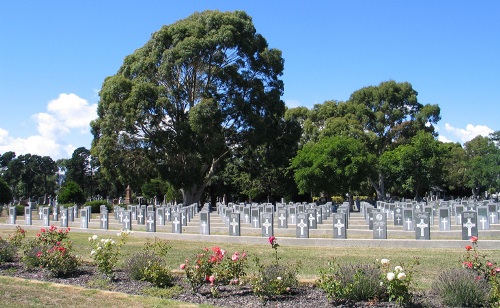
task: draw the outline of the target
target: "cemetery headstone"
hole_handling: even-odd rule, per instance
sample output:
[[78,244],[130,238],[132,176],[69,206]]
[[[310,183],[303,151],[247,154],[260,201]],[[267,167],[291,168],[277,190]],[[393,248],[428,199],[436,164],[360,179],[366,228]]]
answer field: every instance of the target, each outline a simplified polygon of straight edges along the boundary
[[87,218],[88,211],[85,209],[81,209],[80,212],[80,227],[86,229],[88,228],[88,224],[89,222]]
[[172,226],[172,233],[182,233],[182,228],[181,213],[176,211],[172,211],[174,212],[171,212]]
[[309,214],[301,212],[303,213],[298,213],[296,217],[297,221],[296,226],[296,237],[299,238],[309,238],[309,224],[308,215]]
[[43,207],[42,210],[42,221],[43,226],[50,226],[50,208],[48,207]]
[[206,211],[202,211],[198,214],[200,214],[200,234],[205,235],[210,235],[210,212]]
[[28,225],[32,225],[32,210],[30,206],[26,206],[24,209],[25,224]]
[[259,208],[256,208],[252,207],[251,211],[252,227],[255,228],[259,228],[261,227],[260,222],[260,212]]
[[229,218],[229,235],[232,236],[239,236],[241,235],[240,230],[240,213],[230,213]]
[[403,208],[399,206],[396,206],[394,210],[394,225],[397,226],[403,226],[404,221],[403,212]]
[[262,236],[265,237],[270,237],[274,235],[273,228],[273,213],[271,212],[266,212],[264,213],[263,213],[261,218],[262,224]]
[[489,216],[489,211],[488,206],[479,206],[478,205],[477,210],[478,230],[488,230],[490,229]]
[[277,215],[278,228],[288,228],[288,223],[287,210],[284,208],[280,208],[278,211]]
[[72,207],[68,207],[67,210],[68,208],[68,222],[74,222],[74,211]]
[[296,224],[296,220],[297,208],[294,206],[290,206],[288,209],[289,218],[290,220],[290,224]]
[[347,238],[346,231],[346,214],[342,213],[334,213],[333,216],[333,232],[334,238],[339,239],[345,239]]
[[474,211],[464,211],[461,213],[462,217],[462,240],[468,240],[473,236],[478,236],[477,217],[477,213]]
[[305,210],[308,216],[308,221],[309,229],[317,229],[317,220],[316,209],[308,208],[310,209]]
[[108,209],[101,209],[100,214],[99,221],[100,219],[100,229],[107,230],[109,229],[109,214],[107,210]]
[[16,224],[16,220],[17,216],[16,208],[15,206],[13,207],[9,207],[9,223],[12,224]]
[[464,210],[464,209],[463,205],[458,205],[455,207],[456,217],[456,224],[458,225],[462,225],[462,213]]
[[407,208],[403,209],[403,229],[406,231],[414,231],[415,227],[414,228],[413,217],[413,210],[410,208]]
[[439,230],[442,231],[450,231],[451,229],[450,209],[447,207],[443,207],[438,209],[438,213],[439,213],[438,217],[439,221]]
[[384,213],[374,213],[373,216],[373,238],[376,239],[387,239],[387,215]]
[[122,221],[122,231],[125,231],[132,230],[132,212],[129,210],[123,210],[122,212],[123,216]]
[[415,231],[416,239],[418,240],[422,239],[423,240],[430,240],[430,220],[429,213],[424,211],[420,211],[422,212],[416,212],[414,213],[415,221]]
[[157,215],[157,217],[158,225],[163,226],[165,226],[165,208],[163,207],[158,207],[156,211]]
[[146,214],[146,231],[149,232],[156,232],[156,213],[153,209],[152,211],[147,211]]
[[498,213],[498,209],[497,204],[491,203],[488,205],[489,214],[490,224],[498,224],[499,222]]
[[140,207],[136,209],[137,215],[136,213],[137,220],[137,224],[140,225],[145,225],[146,215],[146,209],[144,207]]
[[61,227],[66,228],[67,228],[69,223],[68,216],[69,216],[68,212],[69,212],[68,208],[63,208],[60,210],[61,214]]

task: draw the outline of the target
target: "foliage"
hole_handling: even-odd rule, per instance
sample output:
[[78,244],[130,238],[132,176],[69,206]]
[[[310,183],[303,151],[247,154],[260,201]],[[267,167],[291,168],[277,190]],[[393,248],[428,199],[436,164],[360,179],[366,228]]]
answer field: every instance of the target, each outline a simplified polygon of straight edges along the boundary
[[384,293],[384,288],[379,281],[382,273],[380,268],[376,265],[366,264],[338,264],[335,259],[329,262],[328,268],[320,271],[320,277],[317,282],[318,287],[322,289],[326,294],[329,300],[334,302],[351,301],[365,301],[372,300],[383,297]]
[[179,200],[183,197],[166,181],[163,181],[159,179],[152,179],[148,182],[146,182],[141,186],[141,190],[144,197],[151,199],[155,197],[160,201],[166,198],[166,200]]
[[89,206],[91,207],[91,212],[94,213],[100,213],[100,209],[101,205],[106,205],[107,210],[110,212],[112,209],[112,205],[110,204],[105,200],[92,200],[94,201],[89,201],[84,204],[84,207]]
[[491,286],[491,292],[489,301],[493,304],[500,305],[500,265],[495,264],[493,261],[487,259],[487,256],[478,251],[478,239],[474,235],[471,239],[471,245],[466,245],[465,248],[466,252],[463,256],[461,260],[462,267],[467,270],[473,272],[477,279],[483,279]]
[[117,234],[120,238],[120,242],[118,244],[112,239],[99,239],[97,235],[94,235],[88,238],[91,248],[90,255],[96,265],[99,272],[109,278],[112,278],[114,268],[118,265],[117,264],[118,258],[121,252],[121,247],[125,244],[128,237],[131,231],[123,231]]
[[453,270],[443,271],[433,283],[433,288],[444,304],[453,307],[483,307],[487,305],[489,297],[489,292],[490,288],[487,281],[483,278],[466,269],[455,269]]
[[299,151],[296,157],[292,159],[291,167],[294,171],[295,180],[300,192],[324,192],[330,194],[347,192],[358,188],[361,182],[368,177],[370,168],[373,163],[373,156],[367,152],[365,147],[362,142],[353,138],[340,136],[324,137],[316,143],[308,143]]
[[50,274],[57,277],[69,275],[77,270],[80,260],[72,251],[72,241],[66,241],[70,229],[59,229],[54,226],[50,226],[50,228],[41,228],[40,231],[35,238],[31,239],[23,245],[23,255],[22,260],[27,268],[33,268],[38,267],[48,270]]
[[295,287],[298,285],[298,281],[297,276],[300,265],[300,263],[292,264],[280,264],[280,258],[278,255],[278,249],[279,245],[273,235],[269,240],[271,247],[274,251],[274,260],[268,264],[263,264],[258,257],[254,258],[257,270],[257,272],[252,274],[250,278],[250,282],[253,292],[258,296],[264,300],[270,299],[274,297],[288,293]]
[[0,265],[4,262],[9,262],[14,261],[17,251],[16,246],[12,243],[11,242],[0,237]]
[[142,280],[150,282],[156,287],[166,287],[172,284],[173,277],[169,268],[165,266],[167,253],[170,248],[165,241],[155,239],[155,241],[152,245],[148,240],[145,244],[142,251],[135,254],[125,262],[125,270],[132,279],[137,280]]
[[69,181],[65,183],[65,184],[61,189],[58,196],[58,202],[63,203],[71,203],[69,202],[77,203],[81,204],[81,203],[85,202],[85,197],[83,192],[79,185],[75,182]]
[[7,204],[11,202],[12,198],[12,193],[10,188],[6,181],[1,177],[0,178],[0,204]]
[[422,131],[412,138],[410,143],[399,146],[393,150],[387,151],[382,154],[379,161],[381,170],[385,175],[386,183],[391,183],[398,193],[401,188],[406,191],[412,192],[417,199],[434,185],[439,185],[442,175],[443,165],[441,156],[444,154],[443,149],[435,138],[430,134]]
[[230,257],[223,248],[215,246],[211,248],[212,254],[208,248],[205,248],[194,256],[193,261],[186,259],[184,263],[180,265],[180,268],[185,271],[188,282],[189,282],[193,292],[198,292],[202,285],[210,281],[211,291],[215,297],[218,293],[218,288],[222,285],[226,285],[239,284],[241,277],[245,275],[247,256],[245,252],[241,253],[237,251]]
[[255,147],[266,143],[268,136],[275,137],[273,130],[281,126],[286,105],[280,100],[284,87],[279,77],[283,73],[284,63],[279,50],[268,48],[266,40],[255,29],[250,16],[241,11],[231,12],[207,11],[195,14],[157,31],[146,44],[127,57],[116,75],[106,78],[101,89],[97,112],[98,118],[91,123],[94,138],[91,153],[99,157],[102,169],[110,177],[139,188],[141,178],[156,178],[167,179],[176,190],[181,190],[185,204],[198,202],[207,184],[217,171],[220,162],[232,152]]
[[500,172],[500,144],[494,142],[492,134],[491,138],[480,136],[478,136],[464,144],[466,159],[466,164],[468,167],[465,171],[465,186],[471,189],[474,197],[478,196],[480,190],[485,190],[491,187],[498,188],[498,179]]
[[412,299],[412,293],[410,292],[410,288],[413,281],[413,270],[414,266],[419,264],[418,259],[415,259],[407,265],[402,264],[394,267],[394,269],[390,268],[390,264],[389,261],[381,262],[382,275],[381,278],[382,282],[381,286],[385,287],[385,292],[389,302],[395,301],[400,306],[410,306]]
[[21,248],[24,242],[24,240],[26,236],[26,232],[22,227],[18,226],[16,226],[16,229],[14,233],[13,234],[9,234],[9,238],[8,241],[18,248]]

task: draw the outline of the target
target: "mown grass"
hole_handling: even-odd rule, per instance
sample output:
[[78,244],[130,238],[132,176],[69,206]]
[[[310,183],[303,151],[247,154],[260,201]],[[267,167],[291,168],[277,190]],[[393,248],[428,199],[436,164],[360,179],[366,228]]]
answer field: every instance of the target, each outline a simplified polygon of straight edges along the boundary
[[198,305],[185,303],[157,297],[135,296],[122,293],[87,289],[73,286],[25,280],[17,278],[0,276],[0,292],[1,306],[5,308],[44,307],[126,307],[130,308],[149,307],[213,307],[206,305]]

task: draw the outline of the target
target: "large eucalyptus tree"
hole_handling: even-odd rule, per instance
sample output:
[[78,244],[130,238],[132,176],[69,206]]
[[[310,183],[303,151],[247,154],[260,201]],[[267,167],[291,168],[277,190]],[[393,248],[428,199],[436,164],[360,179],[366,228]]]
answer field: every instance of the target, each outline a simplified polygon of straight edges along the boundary
[[229,12],[205,11],[161,28],[146,44],[127,57],[116,75],[106,78],[101,89],[98,107],[98,118],[90,124],[94,137],[91,152],[99,157],[103,171],[125,183],[131,181],[143,172],[158,173],[162,179],[167,180],[176,188],[182,190],[184,203],[197,202],[221,160],[244,147],[256,147],[264,143],[275,127],[280,127],[286,107],[280,97],[283,92],[283,83],[279,78],[283,73],[284,61],[279,50],[269,48],[265,38],[256,32],[251,17],[242,11]]

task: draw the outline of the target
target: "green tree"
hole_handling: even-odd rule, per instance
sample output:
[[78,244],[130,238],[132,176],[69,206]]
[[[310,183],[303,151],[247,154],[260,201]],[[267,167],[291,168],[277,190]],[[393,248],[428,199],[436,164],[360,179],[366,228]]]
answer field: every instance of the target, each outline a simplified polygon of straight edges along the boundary
[[269,48],[265,39],[257,33],[249,16],[242,11],[230,12],[204,11],[168,26],[164,26],[143,46],[127,57],[116,75],[106,78],[101,90],[97,113],[99,117],[91,123],[93,135],[92,153],[98,157],[104,171],[123,182],[137,178],[139,173],[157,171],[160,177],[182,191],[184,204],[198,202],[206,186],[217,170],[218,165],[224,157],[247,147],[255,147],[265,143],[267,137],[283,120],[285,105],[279,98],[283,93],[283,83],[278,77],[282,75],[284,62],[279,50]]
[[11,200],[12,202],[12,194],[9,186],[6,181],[2,178],[0,176],[0,204],[8,204]]
[[61,189],[58,196],[58,203],[64,204],[65,203],[74,203],[81,204],[85,202],[85,197],[83,191],[77,183],[72,181],[67,181]]
[[407,191],[414,194],[414,196],[417,200],[425,192],[429,190],[431,186],[440,184],[442,178],[443,162],[442,156],[444,151],[439,142],[430,133],[420,132],[414,137],[413,137],[410,144],[401,145],[394,149],[383,153],[379,161],[382,172],[386,175],[387,182],[392,184],[392,190],[396,192]]
[[490,138],[482,136],[478,136],[466,143],[464,145],[466,156],[465,167],[466,165],[465,175],[466,181],[465,185],[471,190],[474,197],[478,196],[481,190],[487,189],[491,187],[496,188],[500,174],[500,149],[498,143],[495,142],[495,134],[491,134]]
[[465,151],[461,144],[456,142],[456,143],[449,142],[447,143],[442,143],[441,146],[443,149],[443,187],[447,190],[449,194],[457,196],[464,196],[469,195],[469,191],[466,187],[465,183],[466,179],[465,177],[466,165],[466,156]]
[[[369,151],[378,158],[385,152],[393,149],[400,145],[408,143],[420,130],[434,134],[434,125],[440,120],[440,108],[436,105],[423,105],[418,102],[417,97],[418,93],[413,89],[411,84],[407,82],[398,83],[393,80],[381,83],[377,86],[371,86],[363,88],[351,94],[348,104],[353,104],[348,109],[353,110],[361,126],[361,130],[365,133],[365,138]],[[376,163],[378,177],[369,178],[379,198],[385,199],[384,174]]]
[[369,176],[370,168],[374,161],[374,156],[367,152],[364,144],[360,141],[350,137],[336,136],[322,138],[316,143],[310,142],[305,145],[292,160],[291,167],[294,171],[294,177],[298,188],[301,193],[325,193],[326,196],[335,194],[348,192],[359,189],[360,183]]

